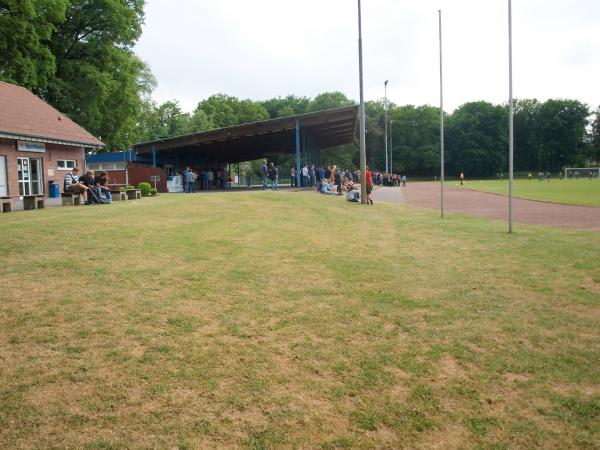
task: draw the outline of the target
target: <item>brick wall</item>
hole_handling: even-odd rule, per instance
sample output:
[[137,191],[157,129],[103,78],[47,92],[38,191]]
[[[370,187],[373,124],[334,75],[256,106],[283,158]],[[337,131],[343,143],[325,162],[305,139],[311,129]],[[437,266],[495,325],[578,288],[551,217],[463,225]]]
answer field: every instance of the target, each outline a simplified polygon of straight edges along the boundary
[[128,172],[129,184],[136,187],[141,182],[149,182],[153,188],[155,183],[150,181],[152,176],[160,176],[160,181],[156,182],[156,187],[159,192],[167,192],[166,183],[166,174],[163,169],[158,167],[154,168],[136,163],[133,162],[128,165]]
[[17,141],[0,138],[0,155],[6,156],[6,161],[8,181],[8,195],[13,196],[19,196],[18,182],[17,157],[42,158],[42,170],[44,190],[45,195],[48,196],[48,180],[54,180],[60,184],[62,193],[64,177],[68,171],[58,169],[58,160],[75,160],[78,167],[83,171],[84,165],[84,148],[78,147],[55,144],[45,144],[46,150],[44,153],[17,151]]

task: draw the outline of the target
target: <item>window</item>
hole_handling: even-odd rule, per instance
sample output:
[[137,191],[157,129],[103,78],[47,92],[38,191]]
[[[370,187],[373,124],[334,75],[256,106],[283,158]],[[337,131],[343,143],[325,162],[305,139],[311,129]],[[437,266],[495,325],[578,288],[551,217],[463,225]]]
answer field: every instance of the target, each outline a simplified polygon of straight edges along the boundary
[[91,171],[96,171],[100,170],[100,164],[88,164],[87,169]]
[[76,161],[74,160],[58,160],[57,162],[57,166],[58,170],[70,170],[76,167]]

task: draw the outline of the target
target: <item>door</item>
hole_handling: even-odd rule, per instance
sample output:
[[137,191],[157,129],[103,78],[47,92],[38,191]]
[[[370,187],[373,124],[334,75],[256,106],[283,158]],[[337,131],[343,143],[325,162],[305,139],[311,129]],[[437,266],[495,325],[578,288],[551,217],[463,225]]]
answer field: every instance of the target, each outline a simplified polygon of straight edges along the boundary
[[19,196],[35,195],[43,195],[43,189],[42,162],[40,158],[17,158],[18,170]]
[[0,196],[8,196],[8,185],[7,180],[6,161],[6,157],[4,156],[0,156]]
[[17,158],[18,168],[18,172],[19,196],[31,195],[29,160],[29,158]]
[[31,182],[31,191],[32,195],[43,195],[44,191],[42,165],[42,158],[30,158],[30,170],[31,174],[30,178]]

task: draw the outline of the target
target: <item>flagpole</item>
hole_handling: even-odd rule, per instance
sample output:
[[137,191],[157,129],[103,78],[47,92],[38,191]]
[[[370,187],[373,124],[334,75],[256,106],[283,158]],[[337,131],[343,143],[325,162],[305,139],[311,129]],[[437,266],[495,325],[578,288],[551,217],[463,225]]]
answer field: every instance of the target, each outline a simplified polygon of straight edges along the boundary
[[360,95],[359,120],[360,128],[360,158],[361,180],[361,204],[367,204],[366,179],[366,136],[365,111],[363,81],[363,68],[362,45],[362,27],[361,4],[361,0],[358,0],[358,16],[359,38],[359,73]]
[[441,218],[444,218],[445,209],[444,200],[444,182],[445,178],[444,163],[444,118],[443,85],[443,68],[442,45],[442,11],[438,9],[439,17],[439,41],[440,63],[440,161],[441,171],[440,175],[441,187],[441,197],[440,208]]
[[514,154],[514,119],[513,90],[513,63],[512,40],[512,0],[508,0],[508,4],[509,40],[509,233],[513,233],[513,202]]

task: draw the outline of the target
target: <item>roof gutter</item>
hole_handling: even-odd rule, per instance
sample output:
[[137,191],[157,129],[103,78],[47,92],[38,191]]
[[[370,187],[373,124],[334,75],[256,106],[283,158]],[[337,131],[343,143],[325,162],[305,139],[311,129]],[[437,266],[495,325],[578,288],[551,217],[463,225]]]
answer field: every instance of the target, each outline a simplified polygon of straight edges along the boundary
[[15,139],[24,141],[46,143],[80,147],[101,148],[106,144],[94,144],[87,142],[65,141],[66,140],[53,139],[35,136],[17,134],[6,132],[0,131],[0,138]]

